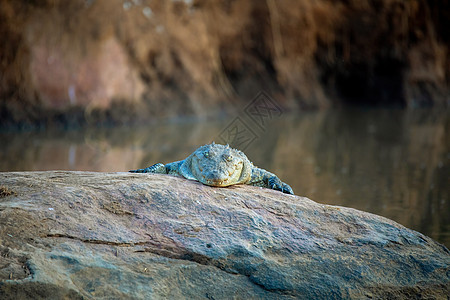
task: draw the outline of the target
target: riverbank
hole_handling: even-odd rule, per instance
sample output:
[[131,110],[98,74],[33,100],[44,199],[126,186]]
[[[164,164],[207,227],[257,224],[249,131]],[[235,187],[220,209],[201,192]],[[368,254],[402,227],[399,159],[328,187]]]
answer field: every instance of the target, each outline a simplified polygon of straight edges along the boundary
[[0,29],[4,43],[0,50],[0,126],[75,126],[86,123],[101,124],[120,124],[183,116],[206,116],[248,103],[263,89],[281,108],[292,111],[318,109],[349,104],[400,107],[448,107],[450,90],[449,3],[422,1],[306,1],[234,1],[230,2],[176,1],[42,1],[36,2],[7,0],[0,3]]

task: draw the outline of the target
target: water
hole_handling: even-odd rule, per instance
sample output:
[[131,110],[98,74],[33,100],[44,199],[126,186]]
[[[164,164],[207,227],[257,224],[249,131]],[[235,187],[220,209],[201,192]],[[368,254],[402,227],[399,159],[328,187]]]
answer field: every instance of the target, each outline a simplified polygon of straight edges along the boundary
[[[284,181],[290,184],[297,195],[306,196],[321,203],[352,207],[387,217],[427,235],[449,247],[450,241],[449,175],[450,171],[450,113],[446,111],[420,110],[412,111],[390,110],[343,110],[296,114],[284,114],[267,121],[262,128],[248,119],[243,119],[255,139],[246,147],[245,152],[255,165],[275,173]],[[93,129],[82,131],[51,131],[39,133],[0,133],[3,142],[0,146],[0,171],[63,170],[77,170],[114,172],[146,167],[157,162],[165,163],[183,159],[199,146],[218,139],[234,120],[230,119],[218,121],[195,121],[175,122],[136,128]]]

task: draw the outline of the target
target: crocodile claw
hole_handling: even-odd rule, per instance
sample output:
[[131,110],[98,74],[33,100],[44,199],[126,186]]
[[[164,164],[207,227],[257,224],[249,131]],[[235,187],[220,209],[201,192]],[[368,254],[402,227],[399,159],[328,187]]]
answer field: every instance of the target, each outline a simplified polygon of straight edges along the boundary
[[280,191],[284,193],[290,194],[294,194],[294,193],[291,187],[287,184],[282,182],[278,177],[274,176],[275,177],[271,177],[268,181],[269,188]]

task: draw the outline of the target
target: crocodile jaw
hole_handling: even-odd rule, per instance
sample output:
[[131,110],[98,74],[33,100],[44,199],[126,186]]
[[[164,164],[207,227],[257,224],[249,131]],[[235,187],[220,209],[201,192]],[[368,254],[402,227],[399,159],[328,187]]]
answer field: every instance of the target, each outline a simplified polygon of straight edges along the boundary
[[192,173],[197,180],[206,185],[220,187],[224,187],[239,183],[239,179],[241,176],[243,163],[242,161],[236,162],[232,165],[227,165],[224,163],[219,163],[212,165],[206,163],[197,157],[193,157],[191,168]]

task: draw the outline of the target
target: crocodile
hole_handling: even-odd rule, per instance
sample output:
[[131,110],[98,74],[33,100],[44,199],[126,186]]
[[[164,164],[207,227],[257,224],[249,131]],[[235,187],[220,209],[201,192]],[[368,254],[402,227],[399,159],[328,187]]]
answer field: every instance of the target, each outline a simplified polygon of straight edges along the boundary
[[225,187],[238,184],[244,184],[268,188],[280,191],[289,194],[294,194],[292,188],[287,184],[281,181],[276,175],[261,168],[255,167],[243,152],[232,148],[228,145],[217,144],[213,143],[202,146],[197,149],[189,156],[186,159],[166,164],[158,163],[143,169],[131,170],[132,173],[149,173],[168,174],[180,176],[190,180],[198,181],[208,186],[221,187]]

